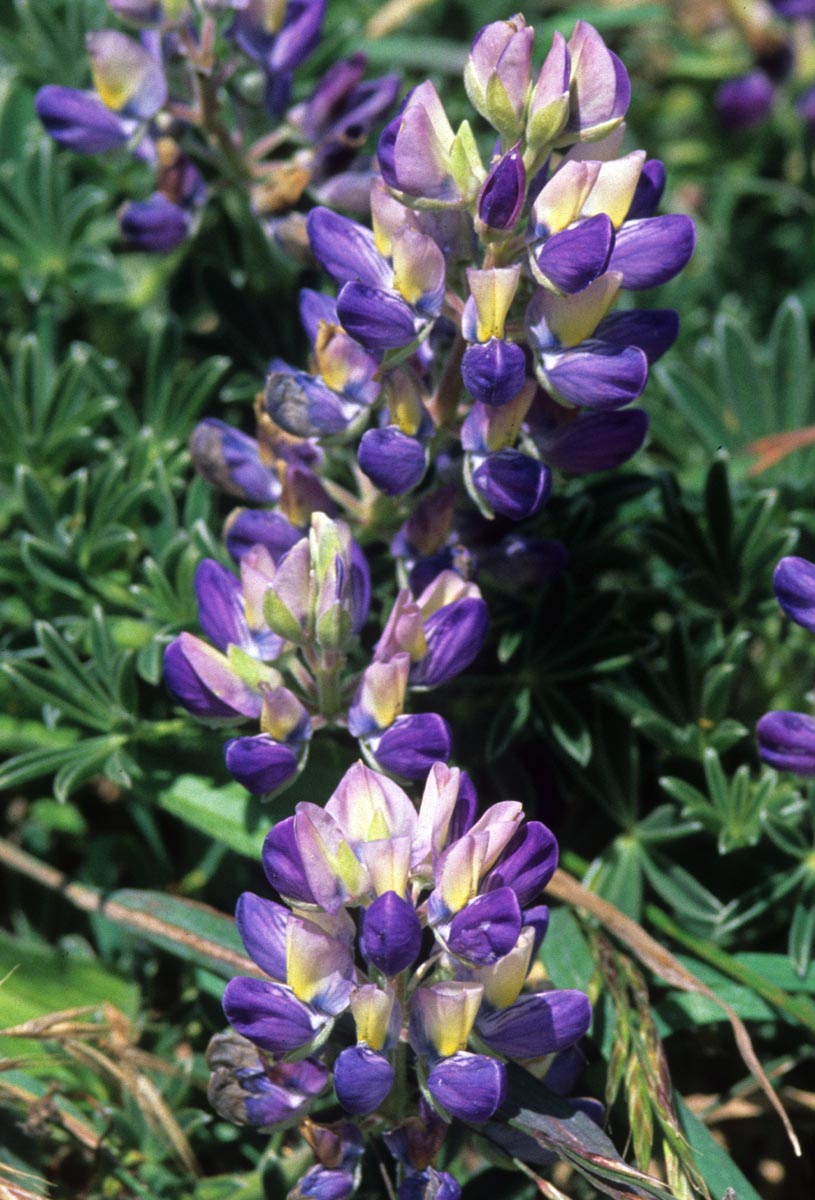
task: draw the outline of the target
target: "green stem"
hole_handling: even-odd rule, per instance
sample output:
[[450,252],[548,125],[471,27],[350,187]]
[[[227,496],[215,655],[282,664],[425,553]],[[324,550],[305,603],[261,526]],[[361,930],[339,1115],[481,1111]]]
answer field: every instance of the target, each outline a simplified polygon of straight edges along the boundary
[[332,666],[318,666],[315,671],[315,676],[317,687],[317,699],[320,712],[325,716],[330,718],[340,711],[341,705],[340,671],[336,665]]

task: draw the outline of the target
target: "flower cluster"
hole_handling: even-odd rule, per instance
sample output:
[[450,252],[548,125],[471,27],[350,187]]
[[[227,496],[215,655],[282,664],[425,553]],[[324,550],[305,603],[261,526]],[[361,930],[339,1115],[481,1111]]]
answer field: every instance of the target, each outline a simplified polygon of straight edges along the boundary
[[[815,776],[815,718],[803,713],[787,711],[772,711],[762,716],[756,728],[760,757],[773,767],[802,776]],[[815,634],[815,564],[803,558],[790,556],[779,561],[774,573],[773,584],[776,597],[785,614],[798,625]]]
[[[123,148],[152,168],[155,191],[146,199],[127,203],[119,216],[125,242],[137,249],[166,253],[188,237],[207,195],[207,184],[196,163],[208,164],[208,173],[248,188],[256,214],[269,224],[270,230],[284,237],[283,215],[293,209],[305,192],[324,202],[345,204],[351,211],[365,211],[369,168],[354,161],[369,132],[394,103],[400,82],[395,74],[364,82],[365,56],[358,53],[333,65],[305,101],[290,105],[293,73],[312,53],[320,40],[326,0],[207,0],[195,6],[186,0],[107,0],[111,11],[137,34],[103,29],[86,38],[93,88],[86,91],[49,83],[38,92],[35,109],[47,132],[61,144],[80,154],[99,154]],[[253,109],[258,125],[258,139],[246,145],[243,129]],[[227,80],[232,106],[227,112]],[[288,145],[288,156],[277,153]]]
[[278,513],[245,510],[234,515],[226,543],[239,565],[239,576],[210,558],[201,562],[194,577],[201,627],[210,642],[185,632],[168,645],[163,667],[170,692],[188,711],[205,720],[231,725],[258,720],[261,732],[233,738],[225,746],[226,765],[233,776],[254,794],[270,794],[292,781],[304,766],[311,732],[329,723],[346,726],[368,759],[382,769],[407,780],[424,778],[432,762],[449,758],[452,751],[450,727],[438,713],[404,713],[408,691],[435,688],[468,667],[482,647],[488,623],[487,609],[477,586],[450,570],[440,572],[415,599],[407,588],[399,593],[368,665],[361,672],[348,670],[349,657],[366,620],[370,601],[370,579],[366,559],[345,525],[320,512],[313,513],[308,531],[297,528]]
[[[769,7],[765,0],[753,1],[733,8],[733,17],[749,48],[752,59],[752,68],[744,74],[727,80],[717,90],[714,102],[721,122],[730,131],[748,131],[762,124],[772,112],[782,88],[801,71],[802,65],[797,49],[798,31],[815,20],[815,0],[770,0]],[[798,114],[807,126],[815,129],[815,87],[809,86],[797,96],[796,107]]]
[[[246,892],[238,901],[236,920],[247,951],[265,977],[234,978],[227,986],[223,1007],[234,1030],[253,1045],[216,1038],[211,1054],[213,1101],[230,1117],[268,1127],[302,1118],[332,1079],[335,1097],[349,1118],[367,1118],[364,1128],[385,1127],[391,1151],[409,1170],[403,1196],[420,1195],[448,1121],[487,1122],[505,1099],[507,1059],[545,1076],[555,1055],[575,1045],[590,1027],[591,1007],[583,992],[566,990],[526,991],[527,974],[546,930],[549,910],[535,902],[557,866],[557,845],[551,832],[538,821],[524,822],[520,803],[498,802],[477,819],[475,792],[466,774],[437,762],[429,773],[418,812],[402,788],[358,762],[346,774],[324,808],[306,802],[268,833],[263,852],[263,869],[283,904]],[[356,1136],[346,1132],[345,1196],[353,1192]],[[295,1195],[323,1194],[309,1191],[305,1177]],[[329,1169],[318,1150],[318,1171]],[[439,1187],[448,1178],[434,1171]]]
[[630,457],[644,441],[648,418],[627,406],[642,394],[652,364],[675,340],[679,320],[673,310],[611,310],[620,295],[665,283],[686,266],[695,246],[694,224],[684,215],[655,216],[666,178],[662,164],[639,151],[621,154],[630,87],[625,69],[591,26],[579,21],[569,42],[557,35],[536,79],[532,72],[533,31],[520,16],[488,25],[475,37],[464,80],[473,106],[499,135],[486,169],[467,121],[455,132],[430,81],[412,90],[379,140],[380,176],[371,186],[372,231],[323,207],[312,210],[306,225],[313,254],[338,287],[336,299],[305,291],[300,310],[313,347],[308,371],[273,362],[263,404],[272,421],[292,434],[332,442],[358,439],[358,466],[380,491],[397,496],[418,486],[432,461],[441,472],[456,464],[473,499],[486,517],[524,518],[538,511],[550,496],[552,467],[578,473],[616,465]]

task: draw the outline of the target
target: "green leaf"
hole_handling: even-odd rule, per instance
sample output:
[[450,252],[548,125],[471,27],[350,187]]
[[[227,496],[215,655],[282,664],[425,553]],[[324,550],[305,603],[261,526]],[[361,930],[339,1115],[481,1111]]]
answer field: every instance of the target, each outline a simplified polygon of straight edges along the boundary
[[557,987],[586,991],[595,971],[594,959],[584,937],[578,922],[570,910],[564,907],[558,907],[551,912],[548,931],[541,948],[541,957],[548,976]]
[[694,1154],[699,1169],[713,1196],[723,1197],[728,1188],[732,1188],[739,1200],[763,1200],[758,1194],[727,1153],[715,1140],[705,1126],[688,1108],[681,1096],[675,1095],[675,1102],[681,1126]]
[[509,1062],[507,1066],[508,1091],[506,1099],[496,1115],[500,1118],[475,1127],[480,1134],[509,1157],[533,1165],[548,1165],[553,1154],[567,1162],[600,1191],[619,1200],[637,1197],[651,1197],[668,1200],[665,1186],[630,1167],[620,1158],[612,1142],[590,1118],[555,1095],[524,1069]]
[[0,929],[0,960],[4,965],[3,973],[17,967],[0,988],[0,1027],[15,1025],[39,1016],[73,1007],[110,1003],[132,1018],[136,1016],[139,1006],[139,991],[135,985],[116,976],[96,960],[75,957],[69,950],[44,946],[15,938]]
[[178,778],[170,788],[160,794],[158,801],[161,808],[248,858],[259,860],[264,840],[271,824],[269,810],[237,783],[216,786],[196,776],[186,775]]
[[[107,896],[99,910],[102,915],[136,931],[139,936],[182,959],[203,966],[222,977],[231,978],[239,971],[238,963],[229,960],[231,956],[243,956],[242,943],[232,918],[206,905],[157,892],[123,888]],[[133,922],[128,921],[128,914],[132,914]]]

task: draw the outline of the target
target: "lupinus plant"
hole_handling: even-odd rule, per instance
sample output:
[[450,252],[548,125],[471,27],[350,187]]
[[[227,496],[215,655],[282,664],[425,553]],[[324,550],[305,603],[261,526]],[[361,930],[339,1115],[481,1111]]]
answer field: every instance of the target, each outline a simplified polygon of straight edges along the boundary
[[319,44],[326,0],[108,0],[109,9],[134,32],[106,30],[88,34],[87,47],[93,89],[83,90],[50,84],[39,90],[35,108],[46,130],[57,142],[81,154],[93,155],[122,149],[150,166],[156,189],[147,199],[128,202],[120,213],[121,234],[132,248],[162,253],[179,246],[195,226],[211,181],[217,188],[227,183],[246,189],[256,216],[293,245],[300,241],[295,220],[286,233],[279,223],[306,194],[358,210],[367,185],[368,166],[354,161],[369,132],[394,103],[400,80],[393,74],[363,83],[366,56],[357,54],[332,66],[304,101],[291,105],[293,74]]
[[467,120],[454,132],[431,82],[413,89],[378,141],[380,176],[371,185],[372,230],[321,206],[306,221],[312,253],[338,286],[337,298],[305,290],[301,296],[301,315],[313,349],[308,371],[274,360],[264,389],[263,412],[267,427],[307,441],[357,444],[357,466],[377,490],[392,497],[412,492],[425,478],[462,479],[481,514],[518,520],[540,511],[550,495],[552,467],[576,474],[620,465],[641,447],[649,424],[643,411],[628,407],[644,390],[650,366],[675,340],[679,318],[672,310],[611,310],[620,295],[662,284],[683,269],[694,249],[694,224],[684,215],[655,216],[666,178],[662,164],[639,151],[620,154],[630,87],[626,70],[592,27],[579,21],[569,42],[557,35],[536,79],[531,64],[534,31],[521,16],[485,27],[475,40],[465,71],[466,91],[479,114],[498,136],[486,167]]
[[[238,902],[237,923],[248,953],[269,979],[236,978],[227,986],[223,1008],[240,1038],[217,1036],[210,1049],[212,1102],[230,1119],[271,1128],[303,1118],[331,1080],[346,1121],[329,1127],[348,1149],[327,1164],[314,1125],[308,1129],[318,1161],[290,1195],[345,1198],[355,1191],[364,1136],[382,1132],[396,1160],[401,1197],[460,1194],[456,1180],[432,1167],[451,1119],[481,1126],[496,1115],[507,1095],[507,1060],[546,1078],[558,1054],[575,1046],[592,1021],[589,1000],[580,990],[526,991],[524,982],[548,924],[548,908],[534,904],[557,866],[557,847],[551,832],[538,821],[524,822],[521,804],[502,801],[476,818],[477,798],[466,774],[437,762],[429,771],[419,809],[394,783],[359,763],[348,771],[324,807],[306,802],[269,832],[262,855],[265,874],[286,905],[246,892]],[[346,1118],[366,1118],[359,1126]]]
[[[316,512],[306,537],[278,514],[265,514],[264,528],[252,521],[253,546],[240,555],[240,579],[212,559],[203,559],[194,578],[201,626],[215,647],[186,632],[171,643],[165,654],[165,677],[174,696],[190,711],[204,719],[231,723],[260,718],[261,733],[230,740],[226,746],[227,769],[253,793],[269,795],[294,779],[304,765],[311,732],[327,723],[345,724],[368,758],[381,768],[405,779],[424,779],[432,762],[449,758],[453,748],[448,723],[436,713],[404,714],[408,688],[431,689],[445,682],[467,668],[481,649],[487,628],[487,609],[477,586],[449,569],[438,574],[414,601],[408,590],[400,591],[369,663],[361,673],[348,674],[348,657],[366,619],[370,597],[368,565],[345,525]],[[285,673],[291,686],[281,684]]]
[[[767,491],[717,453],[723,445],[773,458],[769,379],[794,426],[811,425],[812,357],[803,305],[786,304],[763,347],[729,319],[719,320],[694,369],[656,370],[664,393],[642,472],[618,471],[644,446],[652,414],[637,406],[655,363],[678,338],[679,316],[634,294],[673,281],[694,254],[695,227],[688,215],[659,213],[667,171],[627,142],[628,72],[597,31],[571,11],[543,54],[522,14],[487,24],[459,57],[473,124],[427,80],[409,90],[395,116],[396,76],[366,80],[360,52],[315,75],[343,34],[336,23],[320,49],[325,0],[108,0],[119,29],[98,29],[87,37],[91,90],[61,87],[52,69],[37,76],[36,112],[51,138],[76,153],[130,156],[151,179],[152,194],[124,205],[119,227],[131,247],[169,253],[197,232],[208,197],[228,188],[228,212],[213,260],[243,223],[264,252],[257,224],[331,284],[299,290],[306,364],[279,331],[291,296],[275,276],[260,318],[273,336],[190,371],[213,327],[228,354],[227,322],[249,265],[245,244],[223,271],[233,289],[210,297],[205,253],[187,256],[177,341],[154,334],[146,368],[141,335],[170,295],[148,299],[119,363],[78,345],[62,370],[47,313],[37,341],[9,337],[15,369],[0,372],[0,464],[10,481],[1,576],[17,583],[1,678],[9,704],[0,731],[16,754],[0,771],[10,790],[55,774],[54,800],[14,793],[0,860],[60,898],[52,928],[62,935],[68,904],[82,911],[83,936],[21,962],[59,992],[50,1015],[8,1016],[6,1034],[57,1046],[53,1079],[18,1055],[0,1059],[0,1105],[26,1117],[12,1137],[12,1167],[36,1132],[61,1183],[83,1173],[83,1196],[224,1200],[240,1193],[304,1200],[444,1200],[498,1194],[688,1200],[694,1190],[758,1200],[730,1158],[673,1090],[663,1038],[685,1039],[676,1082],[688,1094],[711,1090],[697,1070],[725,1018],[767,1101],[784,1112],[753,1051],[742,1017],[770,1030],[781,1071],[807,1061],[799,1030],[815,1030],[807,979],[815,937],[811,800],[770,768],[730,767],[786,661],[771,648],[767,574],[796,541],[782,507],[805,509],[806,485],[780,473]],[[758,725],[759,754],[773,767],[815,777],[815,718],[773,710]],[[789,618],[815,633],[815,564],[785,556],[775,570],[776,595]],[[189,431],[221,379],[226,403],[254,402],[255,437],[211,414]],[[790,954],[736,955],[735,935],[749,927],[750,947],[787,924]],[[136,298],[175,268],[124,256]],[[135,883],[110,846],[149,846]],[[36,858],[64,837],[73,857],[65,874]],[[24,226],[1,175],[0,230]],[[217,545],[215,488],[237,501]],[[759,841],[784,864],[744,869]],[[28,918],[0,942],[16,964]],[[0,970],[0,1015],[21,983]],[[603,1130],[605,1120],[633,1149],[630,1167]],[[783,18],[809,15],[808,5],[775,4]],[[115,304],[105,335],[123,343]],[[649,471],[675,459],[685,478]],[[670,992],[649,998],[645,970]],[[166,952],[181,962],[174,976],[157,966]],[[146,396],[139,409],[124,400],[131,383]],[[681,962],[653,932],[684,947]],[[359,157],[376,129],[376,158]]]

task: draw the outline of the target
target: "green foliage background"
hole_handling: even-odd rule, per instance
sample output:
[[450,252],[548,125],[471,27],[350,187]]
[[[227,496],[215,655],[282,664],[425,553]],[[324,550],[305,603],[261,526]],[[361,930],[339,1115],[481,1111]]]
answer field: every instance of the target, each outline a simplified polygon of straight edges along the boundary
[[[69,894],[4,860],[0,979],[0,1029],[71,1007],[112,1005],[86,1040],[98,1053],[81,1055],[58,1036],[0,1037],[0,1163],[27,1176],[0,1176],[57,1197],[278,1198],[305,1165],[283,1140],[236,1129],[215,1117],[206,1103],[205,1043],[222,1025],[223,961],[96,910],[105,898],[236,949],[235,932],[192,901],[230,913],[242,888],[264,889],[257,856],[267,825],[305,797],[327,797],[354,751],[350,738],[319,743],[302,778],[269,812],[226,779],[217,739],[174,707],[161,682],[162,646],[197,620],[191,579],[201,556],[226,559],[218,541],[226,504],[191,473],[186,441],[197,418],[214,414],[251,430],[251,403],[271,354],[295,359],[303,347],[292,315],[303,274],[267,244],[237,193],[220,191],[191,244],[164,259],[127,254],[118,243],[115,206],[148,186],[137,165],[74,157],[53,147],[33,115],[33,92],[45,81],[84,86],[84,31],[106,23],[103,0],[5,0],[0,5],[0,532],[0,770],[5,845],[51,865],[81,890]],[[525,15],[539,27],[538,54],[579,16],[594,22],[628,64],[634,85],[629,140],[667,163],[667,209],[693,213],[700,243],[689,270],[646,302],[680,310],[682,335],[644,396],[652,424],[648,448],[623,472],[561,483],[534,530],[569,547],[568,572],[539,595],[489,593],[492,634],[475,668],[444,695],[460,761],[473,775],[485,802],[513,795],[556,830],[567,869],[661,940],[748,1023],[761,1059],[773,1071],[804,1142],[815,1133],[812,1036],[815,1031],[815,789],[759,765],[751,731],[764,710],[808,707],[812,640],[783,620],[771,593],[772,566],[786,552],[815,557],[815,448],[800,448],[756,474],[756,439],[815,425],[815,256],[812,142],[787,98],[759,131],[724,136],[710,103],[717,83],[747,67],[747,49],[732,30],[694,36],[667,3],[539,4]],[[642,1168],[666,1172],[677,1197],[696,1183],[718,1200],[730,1186],[741,1200],[811,1196],[813,1163],[796,1161],[749,1079],[719,1006],[646,977],[579,912],[556,908],[543,962],[555,984],[588,987],[596,1003],[585,1091],[608,1098],[610,1134]],[[505,7],[436,0],[377,41],[363,34],[377,4],[331,0],[325,43],[298,79],[302,92],[337,55],[364,47],[373,70],[400,68],[411,83],[431,72],[455,121],[466,109],[460,74],[473,33]],[[534,1185],[452,1145],[451,1168],[467,1181],[464,1197],[535,1195]],[[666,1118],[652,1074],[659,1037],[673,1078],[681,1132]],[[598,1195],[594,1183],[562,1169],[557,1185],[574,1198]],[[386,605],[395,582],[379,565],[376,606]],[[360,1194],[381,1194],[373,1168]]]

